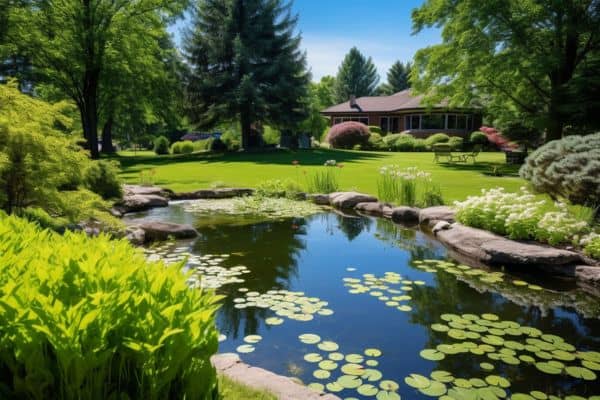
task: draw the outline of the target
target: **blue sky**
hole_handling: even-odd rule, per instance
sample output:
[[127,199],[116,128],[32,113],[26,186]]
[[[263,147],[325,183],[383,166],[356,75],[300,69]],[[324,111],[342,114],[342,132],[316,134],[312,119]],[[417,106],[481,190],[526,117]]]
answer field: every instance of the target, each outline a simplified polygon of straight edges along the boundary
[[[412,36],[411,10],[422,4],[425,0],[294,0],[293,9],[299,16],[298,29],[302,35],[302,47],[306,50],[308,64],[313,74],[313,80],[318,80],[325,75],[335,75],[344,55],[355,45],[364,55],[372,57],[380,73],[382,82],[384,82],[387,71],[396,60],[410,61],[418,49],[441,41],[440,32],[436,29],[430,29]],[[172,29],[178,42],[180,29],[189,22],[185,20],[180,22]]]

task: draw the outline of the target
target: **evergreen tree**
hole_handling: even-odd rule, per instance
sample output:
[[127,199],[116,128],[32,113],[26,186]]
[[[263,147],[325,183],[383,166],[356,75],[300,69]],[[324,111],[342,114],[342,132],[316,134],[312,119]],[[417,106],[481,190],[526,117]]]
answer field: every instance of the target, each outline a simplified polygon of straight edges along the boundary
[[190,112],[192,121],[200,126],[210,127],[236,119],[240,122],[242,134],[242,147],[246,149],[258,145],[260,141],[257,126],[264,123],[285,132],[296,128],[306,117],[305,104],[307,100],[310,76],[306,69],[306,58],[299,48],[301,38],[294,33],[298,17],[291,15],[291,4],[276,0],[199,0],[193,30],[189,32],[185,39],[186,56],[191,69],[187,87]]
[[405,64],[399,61],[395,62],[387,73],[387,83],[381,84],[377,90],[379,95],[392,95],[399,92],[409,88],[410,86],[409,80],[411,68],[411,64],[408,62]]
[[379,77],[375,66],[371,58],[367,58],[354,46],[345,57],[338,71],[336,79],[336,97],[338,102],[346,102],[353,95],[357,97],[376,95],[377,86],[379,82]]

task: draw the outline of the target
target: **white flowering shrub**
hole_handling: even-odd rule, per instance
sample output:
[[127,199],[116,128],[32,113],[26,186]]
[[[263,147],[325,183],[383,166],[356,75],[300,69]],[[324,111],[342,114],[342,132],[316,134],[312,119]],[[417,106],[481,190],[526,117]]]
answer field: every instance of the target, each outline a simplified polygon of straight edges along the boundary
[[554,203],[544,199],[540,199],[524,188],[515,193],[506,193],[502,187],[482,191],[482,196],[471,196],[462,202],[455,202],[456,218],[459,222],[469,226],[485,229],[502,235],[506,235],[513,239],[533,239],[553,245],[564,243],[579,244],[579,238],[590,232],[588,221],[582,220],[573,215],[564,203]]
[[600,205],[600,132],[585,136],[568,136],[560,140],[551,141],[530,154],[520,171],[520,175],[531,183],[535,190],[543,193],[547,193],[555,198],[561,197],[568,200],[574,204],[578,204],[595,206]]

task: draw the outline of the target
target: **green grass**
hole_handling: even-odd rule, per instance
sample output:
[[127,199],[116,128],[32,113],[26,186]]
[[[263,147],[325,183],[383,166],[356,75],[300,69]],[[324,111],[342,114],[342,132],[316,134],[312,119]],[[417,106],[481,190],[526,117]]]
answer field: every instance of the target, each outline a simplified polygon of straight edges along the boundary
[[[446,202],[465,199],[469,195],[479,194],[482,188],[503,187],[512,192],[525,183],[518,177],[494,177],[483,174],[498,166],[507,172],[516,173],[516,169],[504,165],[504,153],[480,153],[476,164],[434,164],[432,153],[407,153],[367,152],[317,149],[298,151],[280,151],[268,153],[237,153],[221,155],[204,154],[156,156],[151,152],[122,152],[115,158],[120,161],[123,168],[122,176],[127,183],[139,183],[140,172],[144,171],[155,170],[154,184],[178,191],[190,191],[209,187],[216,182],[222,182],[229,186],[254,187],[264,180],[289,178],[297,181],[306,188],[306,174],[310,175],[318,168],[324,168],[323,164],[326,160],[333,159],[344,165],[339,172],[341,190],[356,190],[376,195],[378,189],[376,183],[381,165],[396,164],[405,167],[414,166],[431,173],[434,180],[440,184]],[[300,161],[298,167],[291,165],[294,160]]]
[[221,375],[219,377],[219,399],[222,400],[276,400],[276,397],[268,392],[255,390],[234,381]]

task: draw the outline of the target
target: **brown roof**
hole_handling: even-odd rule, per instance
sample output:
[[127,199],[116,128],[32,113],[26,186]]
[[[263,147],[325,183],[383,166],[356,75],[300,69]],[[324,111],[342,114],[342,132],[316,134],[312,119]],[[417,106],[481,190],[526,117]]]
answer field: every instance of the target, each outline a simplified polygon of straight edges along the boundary
[[[356,102],[363,112],[389,112],[407,109],[411,109],[428,108],[422,103],[423,95],[412,96],[410,88],[390,96],[362,97],[356,99]],[[355,108],[351,108],[349,101],[330,107],[322,111],[324,113],[355,113],[360,111]],[[447,100],[434,105],[431,108],[446,108],[448,105]]]

